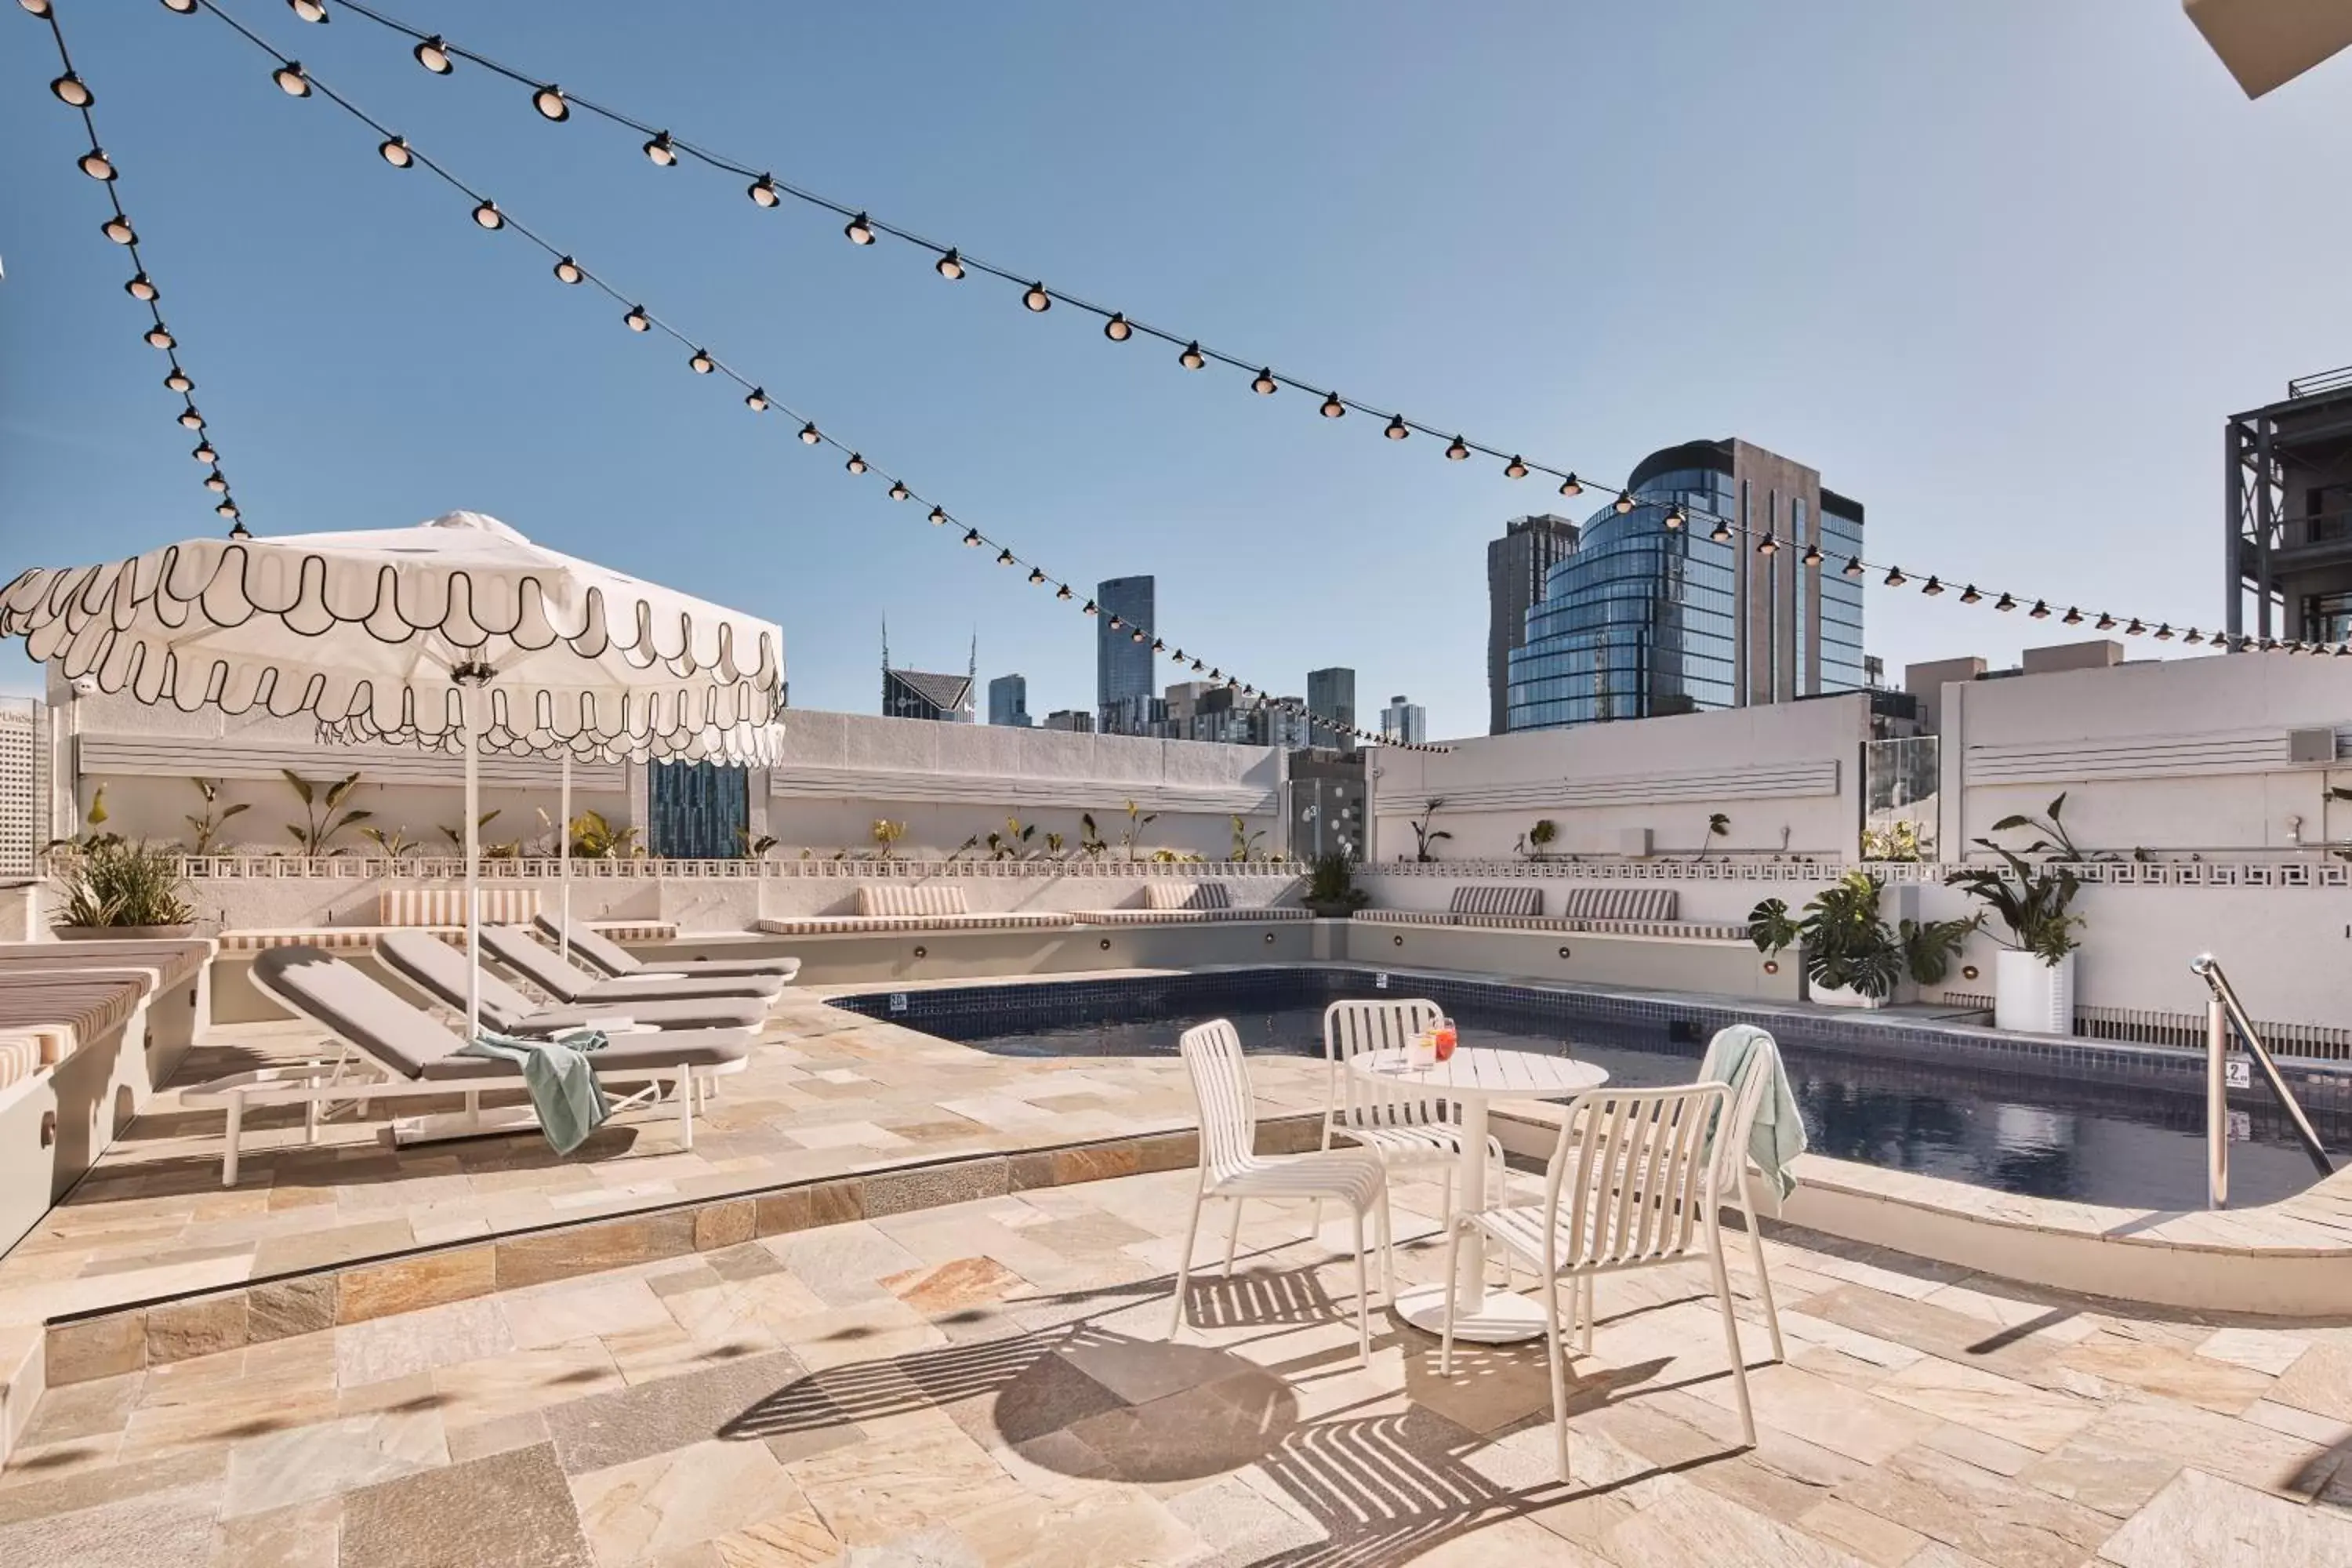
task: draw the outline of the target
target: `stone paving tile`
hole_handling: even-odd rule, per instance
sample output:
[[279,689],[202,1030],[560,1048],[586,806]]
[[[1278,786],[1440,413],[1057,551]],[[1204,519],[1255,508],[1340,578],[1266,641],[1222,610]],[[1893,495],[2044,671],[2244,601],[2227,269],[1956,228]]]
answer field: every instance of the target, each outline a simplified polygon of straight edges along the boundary
[[[673,1254],[598,1246],[618,1267],[579,1275],[551,1243],[534,1256],[551,1281],[287,1336],[52,1391],[34,1419],[52,1437],[0,1475],[0,1563],[315,1568],[423,1563],[740,1568],[874,1563],[1063,1564],[1493,1563],[1608,1568],[1702,1563],[1931,1568],[2158,1568],[2214,1562],[2352,1563],[2352,1420],[2336,1415],[2352,1335],[2324,1325],[2216,1327],[1904,1268],[1883,1255],[1788,1233],[1769,1243],[1781,1299],[1794,1365],[1769,1365],[1749,1270],[1734,1258],[1760,1444],[1741,1447],[1720,1326],[1696,1268],[1605,1281],[1594,1354],[1573,1359],[1570,1403],[1574,1482],[1559,1484],[1541,1344],[1464,1347],[1456,1379],[1439,1378],[1433,1339],[1377,1312],[1372,1365],[1356,1366],[1349,1262],[1295,1213],[1263,1205],[1233,1280],[1203,1279],[1182,1338],[1167,1341],[1167,1264],[1189,1208],[1189,1170],[810,1227]],[[1400,1250],[1402,1281],[1434,1279],[1443,1259],[1427,1245]],[[1396,1192],[1401,1214],[1434,1201],[1411,1182]]]

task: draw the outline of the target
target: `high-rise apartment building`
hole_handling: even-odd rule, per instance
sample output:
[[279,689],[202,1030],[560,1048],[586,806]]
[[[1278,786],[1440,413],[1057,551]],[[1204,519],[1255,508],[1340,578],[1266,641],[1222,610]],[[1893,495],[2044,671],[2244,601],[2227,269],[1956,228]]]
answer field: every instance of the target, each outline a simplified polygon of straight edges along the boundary
[[2284,400],[2232,417],[2225,423],[2228,570],[2225,578],[2225,630],[2232,636],[2339,645],[2352,639],[2352,367],[2291,381]]
[[995,678],[989,684],[989,723],[993,726],[1031,727],[1032,720],[1026,707],[1026,677],[1016,673]]
[[[1822,486],[1817,471],[1737,438],[1692,442],[1654,453],[1637,467],[1630,483],[1631,509],[1603,508],[1584,524],[1575,552],[1551,568],[1541,601],[1528,611],[1523,646],[1509,656],[1509,729],[1538,729],[1784,701],[1863,687],[1863,583],[1842,567],[1863,555],[1863,506]],[[1678,507],[1683,526],[1668,529],[1665,519]]]
[[[1148,736],[1160,717],[1154,686],[1154,658],[1150,645],[1150,630],[1156,623],[1155,579],[1148,574],[1105,580],[1097,588],[1097,707],[1099,732]],[[1136,640],[1137,630],[1143,631],[1143,640]]]
[[1424,706],[1411,703],[1404,695],[1392,696],[1381,714],[1381,729],[1383,738],[1388,742],[1403,744],[1417,744],[1424,742],[1427,737],[1426,713]]
[[1547,514],[1510,520],[1503,537],[1488,542],[1487,575],[1490,606],[1487,670],[1490,696],[1490,734],[1505,733],[1509,728],[1510,654],[1523,645],[1528,611],[1543,598],[1547,578],[1552,567],[1576,550],[1580,531],[1576,524],[1564,518]]
[[[1355,670],[1342,666],[1308,671],[1307,701],[1316,718],[1352,728],[1356,724]],[[1323,721],[1312,726],[1312,744],[1336,748],[1343,752],[1354,750],[1354,735]]]
[[1094,732],[1094,716],[1086,710],[1059,710],[1049,712],[1040,727],[1046,731],[1082,733]]

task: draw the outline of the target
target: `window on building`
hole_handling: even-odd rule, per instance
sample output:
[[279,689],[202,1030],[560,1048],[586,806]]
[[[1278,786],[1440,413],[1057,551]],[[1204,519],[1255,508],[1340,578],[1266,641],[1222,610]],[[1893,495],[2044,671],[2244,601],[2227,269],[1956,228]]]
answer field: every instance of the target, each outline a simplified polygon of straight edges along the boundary
[[2305,596],[2304,640],[2338,644],[2352,639],[2352,592],[2336,592]]

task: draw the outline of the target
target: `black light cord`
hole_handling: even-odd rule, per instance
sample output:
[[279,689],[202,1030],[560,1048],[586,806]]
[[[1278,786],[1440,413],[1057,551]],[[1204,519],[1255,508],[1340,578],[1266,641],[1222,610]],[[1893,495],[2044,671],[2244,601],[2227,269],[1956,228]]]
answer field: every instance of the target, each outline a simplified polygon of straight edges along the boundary
[[[673,133],[635,114],[560,89],[553,81],[416,27],[361,0],[331,0],[334,7],[352,13],[453,61],[463,60],[541,95],[552,94],[566,116],[572,108],[659,142],[670,153],[756,183],[772,206],[784,196],[843,218],[866,239],[884,235],[936,255],[962,272],[980,272],[1020,288],[1037,310],[1060,302],[1101,319],[1115,342],[1139,335],[1181,348],[1181,363],[1193,369],[1212,362],[1253,374],[1253,385],[1264,392],[1287,387],[1317,395],[1322,411],[1334,417],[1351,411],[1372,416],[1392,436],[1419,434],[1447,440],[1446,457],[1464,460],[1473,452],[1505,463],[1506,475],[1517,479],[1538,472],[1560,480],[1560,494],[1570,499],[1589,489],[1615,493],[1621,511],[1633,500],[1628,486],[1588,485],[1573,468],[1537,460],[1327,390],[1328,384],[1302,378],[1204,343],[1196,337],[1157,326],[1042,281],[1034,271],[1004,267],[776,175],[768,170]],[[1808,540],[1782,540],[1708,509],[1682,507],[1677,500],[1667,508],[1755,547],[1767,544],[1803,555]],[[1905,574],[1894,563],[1849,555],[1842,565],[1824,552],[1805,565],[1835,564],[1849,576],[1885,573],[1881,585],[1897,587],[1916,580],[1929,595],[1941,592],[1946,579],[1937,574]],[[2042,596],[1973,589],[1970,601],[1990,598],[2000,610],[2030,603],[2054,616],[2054,601]],[[2171,637],[2169,623],[2100,614],[2099,618],[2131,634]],[[2279,647],[2326,652],[2326,646],[2248,638],[2236,642],[2237,651]],[[288,0],[304,19],[331,20],[327,0]],[[2090,619],[2074,605],[2066,605],[2073,625]],[[2223,633],[2210,636],[2216,646],[2232,646]],[[2192,626],[2183,639],[2206,640]]]
[[105,153],[92,112],[94,95],[78,75],[52,0],[20,0],[23,8],[47,26],[63,73],[52,85],[52,94],[78,112],[89,137],[89,151],[79,161],[80,167],[103,186],[112,213],[102,230],[124,248],[133,264],[134,274],[124,289],[148,310],[150,322],[145,340],[164,353],[169,368],[163,384],[182,397],[183,408],[177,421],[198,437],[194,454],[207,468],[205,484],[219,498],[214,508],[215,515],[231,522],[230,538],[249,537],[220,463],[208,423],[192,398],[194,383],[179,359],[177,339],[166,324],[160,308],[160,289],[151,279],[138,237],[116,189],[121,169],[111,154]]
[[[903,478],[864,456],[861,449],[826,431],[811,416],[703,346],[707,341],[690,335],[583,263],[535,229],[499,208],[485,193],[408,141],[210,0],[188,0],[189,4],[215,17],[276,63],[281,87],[291,71],[307,97],[315,92],[383,138],[383,148],[397,146],[405,161],[394,167],[420,166],[474,203],[475,222],[487,229],[510,229],[554,260],[558,278],[568,284],[592,286],[613,301],[625,305],[625,324],[643,333],[656,330],[689,351],[689,366],[698,374],[720,375],[745,390],[745,403],[756,413],[778,412],[799,426],[799,437],[805,445],[829,447],[845,457],[845,468],[855,476],[871,473],[887,482],[891,499],[929,506],[928,519],[938,527],[961,524],[963,545],[994,550],[999,565],[1025,568],[1031,584],[1054,587],[1055,600],[1076,604],[1078,595],[1068,582],[916,490]],[[1379,733],[1312,712],[1302,704],[1288,704],[1179,648],[1173,655],[1242,694],[1293,713],[1321,730],[1381,742]],[[1150,627],[1136,626],[1114,617],[1134,640],[1161,653],[1168,644]],[[1403,749],[1441,752],[1448,748],[1416,742]],[[1086,599],[1081,613],[1109,615],[1091,599]]]

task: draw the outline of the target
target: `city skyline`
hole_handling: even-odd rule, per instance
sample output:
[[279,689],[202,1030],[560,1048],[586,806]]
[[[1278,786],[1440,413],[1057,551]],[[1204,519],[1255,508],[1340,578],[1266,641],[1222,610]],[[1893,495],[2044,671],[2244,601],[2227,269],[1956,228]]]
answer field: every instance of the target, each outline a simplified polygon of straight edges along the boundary
[[[472,42],[782,166],[918,228],[1374,402],[1621,483],[1640,454],[1681,429],[1733,430],[1819,465],[1893,520],[1876,537],[1891,560],[2188,625],[2221,621],[2210,536],[2223,508],[2215,426],[2352,353],[2335,271],[2352,215],[2306,202],[2352,125],[2329,69],[2248,104],[2176,7],[2120,16],[2038,7],[1943,17],[1698,5],[1667,15],[1515,8],[1440,16],[1394,7],[1362,27],[1216,2],[1087,34],[1022,7],[906,26],[883,13],[782,14],[734,4],[644,14],[601,0],[518,0],[466,18]],[[286,100],[226,31],[128,6],[84,27],[76,50],[248,522],[263,533],[398,525],[470,506],[561,548],[781,622],[797,703],[856,711],[873,701],[862,648],[823,629],[884,584],[913,621],[980,624],[992,662],[1074,703],[1087,672],[1074,611],[793,439],[581,291],[560,289],[514,234],[486,235],[426,183],[387,171],[322,101]],[[588,122],[552,127],[467,72],[437,84],[361,28],[296,30],[310,66],[562,242],[838,429],[1081,586],[1116,570],[1156,574],[1170,636],[1263,687],[1296,690],[1299,669],[1344,662],[1375,692],[1414,691],[1442,738],[1481,730],[1482,544],[1507,519],[1562,503],[1490,462],[1444,463],[1444,437],[1383,442],[1370,418],[1318,419],[1312,394],[1249,395],[1247,371],[1183,372],[1163,344],[1110,342],[1074,309],[1034,314],[981,278],[949,286],[905,246],[848,246],[837,222],[753,208],[736,182],[653,165]],[[9,233],[0,330],[19,374],[0,379],[0,516],[99,559],[211,531],[212,518],[68,150],[26,159],[0,201]],[[1346,137],[1268,143],[1239,119],[1203,125],[1199,100],[1250,101],[1272,85],[1276,59],[1307,55],[1408,151],[1373,169]],[[1691,193],[1769,184],[1796,217],[1732,275],[1696,250],[1584,244],[1597,212],[1628,236],[1672,233]],[[1872,623],[1889,667],[1969,649],[2011,658],[2029,628],[1946,598]],[[1600,72],[1588,112],[1647,127],[1633,144],[1602,148],[1548,104],[1557,58],[1674,60],[1678,111],[1660,117],[1642,71]],[[61,123],[36,49],[1,61],[0,133],[27,151],[56,147]],[[853,80],[772,81],[780,55],[891,58],[903,111],[881,121]],[[2003,237],[2090,226],[2127,265],[2083,282],[2054,276]],[[2297,244],[2253,249],[2186,221],[2224,183],[2242,207],[2304,213]],[[1258,613],[1252,595],[1307,583],[1364,611],[1349,618]],[[1181,81],[1121,79],[1136,50],[1192,60]],[[2268,301],[2250,321],[2176,307],[2226,296]],[[1737,108],[1760,79],[1790,89],[1762,121]],[[1529,180],[1580,193],[1568,212],[1525,200]],[[1307,215],[1317,243],[1267,243]]]

